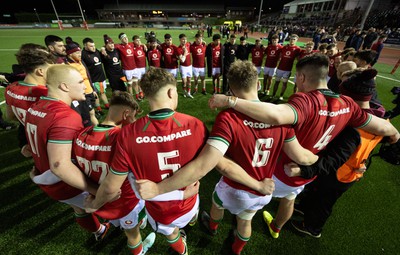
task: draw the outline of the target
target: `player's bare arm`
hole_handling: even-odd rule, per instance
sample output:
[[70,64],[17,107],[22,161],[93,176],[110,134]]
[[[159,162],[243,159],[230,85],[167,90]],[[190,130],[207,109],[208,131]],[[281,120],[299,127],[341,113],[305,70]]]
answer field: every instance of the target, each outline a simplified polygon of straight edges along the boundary
[[106,203],[114,200],[119,197],[120,193],[120,189],[127,176],[128,175],[117,175],[110,171],[100,186],[95,194],[95,197],[91,196],[88,197],[85,202],[85,211],[89,213],[95,212],[100,208]]
[[400,138],[400,134],[398,130],[389,122],[384,119],[371,115],[371,119],[369,123],[363,127],[359,127],[362,129],[366,131],[377,135],[384,136],[389,136],[390,138],[390,142],[393,143],[397,142]]
[[203,148],[201,152],[198,157],[186,165],[178,171],[172,176],[163,180],[163,181],[156,184],[147,180],[137,180],[137,190],[142,198],[143,199],[150,199],[157,195],[165,193],[185,187],[199,180],[215,167],[219,161],[223,156],[221,152],[210,145],[206,144]]
[[276,125],[293,124],[295,120],[295,115],[292,109],[288,104],[282,104],[276,105],[271,103],[257,102],[250,101],[242,99],[236,97],[221,95],[215,95],[210,98],[209,103],[209,107],[212,109],[217,108],[230,107],[254,119],[270,124]]
[[239,183],[259,192],[260,193],[266,195],[271,195],[275,188],[275,184],[273,179],[269,178],[265,178],[264,180],[258,181],[252,177],[240,166],[233,161],[225,157],[219,161],[216,167],[219,172],[223,175],[234,181]]
[[289,142],[285,142],[283,146],[283,150],[292,160],[298,164],[303,165],[311,165],[317,161],[318,160],[318,156],[314,154],[310,151],[301,146],[297,139],[295,139]]
[[84,191],[87,191],[92,194],[95,194],[97,189],[97,185],[91,181],[72,163],[71,158],[72,144],[64,144],[50,143],[50,141],[47,145],[47,150],[49,161],[50,168],[53,173],[63,181],[71,186]]

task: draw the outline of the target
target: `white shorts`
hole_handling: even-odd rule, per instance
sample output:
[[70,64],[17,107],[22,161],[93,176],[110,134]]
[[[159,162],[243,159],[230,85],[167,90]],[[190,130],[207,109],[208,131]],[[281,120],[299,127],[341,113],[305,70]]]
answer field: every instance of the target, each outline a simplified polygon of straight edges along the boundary
[[276,80],[278,81],[282,79],[283,82],[287,82],[291,74],[291,71],[283,71],[279,69],[277,69],[276,74]]
[[89,193],[85,191],[77,195],[76,196],[69,199],[63,200],[58,200],[61,202],[69,205],[73,205],[82,209],[85,209],[84,203],[85,199],[89,194]]
[[135,70],[134,68],[135,73],[134,77],[135,76],[139,81],[144,74],[145,74],[146,70],[146,68],[136,68]]
[[141,219],[139,219],[140,214],[143,209],[143,215],[144,213],[145,204],[144,200],[139,200],[138,204],[136,205],[130,213],[123,217],[118,219],[112,220],[109,221],[116,227],[120,227],[123,229],[131,229],[135,227],[138,224]]
[[180,66],[181,79],[182,78],[192,77],[192,67],[191,65],[189,66]]
[[164,70],[170,73],[176,78],[177,76],[177,69],[176,68],[172,69],[169,69],[165,68]]
[[213,67],[212,70],[212,76],[218,75],[221,74],[221,68],[217,67]]
[[256,66],[257,72],[259,75],[261,71],[261,66]]
[[276,72],[276,70],[277,68],[264,67],[264,75],[270,76],[271,77],[275,76]]
[[205,77],[205,67],[200,68],[198,67],[193,67],[193,76],[195,77],[202,76],[200,77]]
[[198,210],[199,206],[199,196],[197,195],[196,203],[190,211],[184,215],[176,219],[171,223],[168,225],[166,225],[156,222],[155,221],[147,210],[146,208],[146,212],[148,217],[148,221],[151,225],[154,230],[155,231],[162,234],[167,236],[172,234],[175,228],[182,228],[186,226],[192,219],[196,214]]
[[133,70],[123,70],[124,75],[125,75],[127,80],[130,81],[134,79],[137,79],[136,69],[131,69]]
[[[216,194],[213,194],[213,201],[216,205],[221,206],[226,209],[230,211],[232,214],[237,215],[246,210],[251,210],[256,211],[262,209],[265,205],[269,203],[273,195],[259,196],[243,190],[236,189],[230,186],[221,178],[219,182],[216,185],[215,190]],[[217,196],[222,203],[223,204],[219,204],[216,200],[214,195],[218,195]]]
[[305,185],[294,187],[288,185],[284,183],[277,178],[276,178],[274,174],[273,179],[275,182],[275,189],[272,195],[273,197],[284,198],[282,197],[289,199],[287,200],[292,200],[296,198],[296,196],[302,192],[304,188]]

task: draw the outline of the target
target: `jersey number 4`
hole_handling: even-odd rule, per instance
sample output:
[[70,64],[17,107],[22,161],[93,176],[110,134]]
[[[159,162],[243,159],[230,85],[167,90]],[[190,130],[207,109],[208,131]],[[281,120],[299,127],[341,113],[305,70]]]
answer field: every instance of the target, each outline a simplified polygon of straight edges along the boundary
[[313,148],[318,148],[316,149],[321,150],[323,149],[327,146],[330,141],[332,137],[331,133],[335,127],[335,125],[331,125],[325,132],[315,145],[314,144]]

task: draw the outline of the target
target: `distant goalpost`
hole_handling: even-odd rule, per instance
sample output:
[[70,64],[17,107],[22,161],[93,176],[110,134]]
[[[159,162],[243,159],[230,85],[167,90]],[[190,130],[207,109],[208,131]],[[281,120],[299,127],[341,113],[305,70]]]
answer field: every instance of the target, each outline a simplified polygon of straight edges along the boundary
[[60,18],[73,18],[72,20],[74,20],[74,18],[79,18],[78,19],[78,21],[82,21],[83,27],[85,30],[89,30],[87,22],[85,19],[79,0],[77,0],[78,4],[81,14],[81,16],[76,15],[68,16],[59,16],[55,7],[53,0],[50,0],[55,13],[57,19],[57,23],[60,30],[62,30],[64,29],[63,22]]

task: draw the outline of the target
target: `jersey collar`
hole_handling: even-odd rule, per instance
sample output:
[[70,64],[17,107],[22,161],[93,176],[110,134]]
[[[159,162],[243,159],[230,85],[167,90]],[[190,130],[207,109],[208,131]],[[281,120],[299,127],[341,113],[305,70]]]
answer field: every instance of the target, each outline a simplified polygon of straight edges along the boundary
[[162,108],[164,109],[158,109],[160,110],[153,111],[148,114],[148,117],[151,119],[156,119],[160,120],[161,119],[165,119],[170,117],[174,115],[175,111],[171,110],[173,109],[166,108]]

